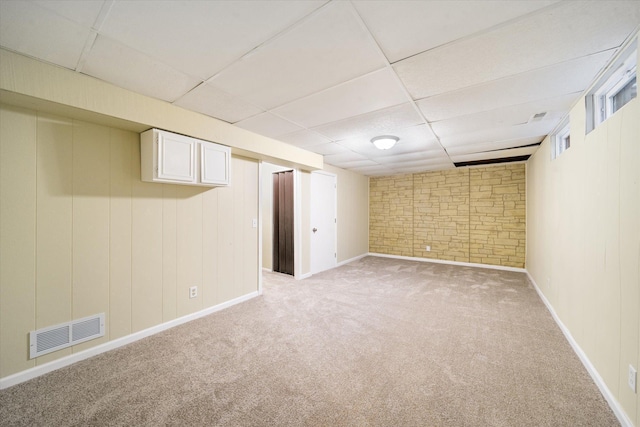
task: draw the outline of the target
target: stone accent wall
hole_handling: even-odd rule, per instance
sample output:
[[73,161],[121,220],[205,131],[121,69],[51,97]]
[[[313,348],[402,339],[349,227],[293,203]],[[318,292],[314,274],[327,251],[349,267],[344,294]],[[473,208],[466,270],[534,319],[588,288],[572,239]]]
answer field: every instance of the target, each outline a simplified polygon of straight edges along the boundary
[[470,169],[470,262],[517,267],[524,267],[525,251],[525,224],[526,201],[525,167],[519,164],[477,169]]
[[[413,256],[458,261],[469,262],[469,174],[467,169],[452,169],[441,171],[414,174],[414,233]],[[431,252],[426,251],[426,245],[430,246]]]
[[370,179],[369,215],[370,219],[369,238],[369,251],[379,253],[407,256],[413,256],[413,178],[411,174]]
[[[371,177],[370,184],[370,252],[506,266],[523,268],[525,259],[525,224],[526,201],[525,164],[513,164],[473,168],[456,169],[386,177]],[[426,251],[426,246],[430,246],[431,251]]]

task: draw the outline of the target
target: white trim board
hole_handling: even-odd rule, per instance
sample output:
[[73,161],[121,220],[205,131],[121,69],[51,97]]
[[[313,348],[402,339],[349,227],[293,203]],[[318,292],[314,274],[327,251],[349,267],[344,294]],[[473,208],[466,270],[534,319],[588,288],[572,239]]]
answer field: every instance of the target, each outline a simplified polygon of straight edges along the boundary
[[339,267],[361,259],[372,254],[366,253],[365,253],[349,259],[337,263],[336,267]]
[[367,255],[372,256],[390,258],[414,261],[435,263],[480,268],[492,269],[526,273],[526,269],[522,268],[511,267],[476,263],[471,263],[455,261],[443,260],[428,258],[412,257],[404,256],[392,255],[377,253],[371,253],[371,252]]
[[217,305],[152,327],[108,342],[88,349],[26,370],[0,379],[0,390],[7,388],[86,359],[94,356],[126,345],[174,327],[208,315],[259,296],[259,292],[255,291],[245,295]]
[[540,298],[563,333],[565,337],[595,383],[612,410],[623,427],[634,427],[633,423],[617,400],[608,388],[600,375],[587,356],[573,337],[568,329],[559,318],[553,307],[542,292],[529,272],[525,271],[530,281],[533,285]]

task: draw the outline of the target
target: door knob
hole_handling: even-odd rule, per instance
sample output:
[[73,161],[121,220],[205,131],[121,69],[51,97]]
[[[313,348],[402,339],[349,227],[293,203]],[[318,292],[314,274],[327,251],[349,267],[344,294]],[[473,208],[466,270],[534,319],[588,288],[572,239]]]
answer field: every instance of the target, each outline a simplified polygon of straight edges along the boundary
[[315,234],[317,232],[317,228],[314,227],[312,230]]

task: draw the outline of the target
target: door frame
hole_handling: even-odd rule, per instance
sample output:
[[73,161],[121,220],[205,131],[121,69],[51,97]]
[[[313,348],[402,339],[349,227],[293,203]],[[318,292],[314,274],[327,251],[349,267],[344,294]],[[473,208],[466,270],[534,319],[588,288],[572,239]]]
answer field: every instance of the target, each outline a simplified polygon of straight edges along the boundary
[[[313,186],[314,175],[322,175],[329,176],[334,178],[335,185],[333,193],[334,203],[334,210],[333,214],[335,219],[334,236],[334,246],[333,250],[335,255],[334,258],[334,269],[338,264],[337,258],[338,234],[338,226],[337,222],[338,212],[338,201],[337,192],[338,176],[336,174],[322,170],[318,170],[311,173],[310,184],[311,189]],[[310,245],[310,268],[311,274],[315,274],[321,271],[314,271],[314,262],[313,260],[315,255],[314,248],[313,239],[311,236]],[[311,220],[311,216],[313,212],[313,202],[310,202],[310,226],[313,227]],[[312,230],[309,230],[310,235],[312,236]]]

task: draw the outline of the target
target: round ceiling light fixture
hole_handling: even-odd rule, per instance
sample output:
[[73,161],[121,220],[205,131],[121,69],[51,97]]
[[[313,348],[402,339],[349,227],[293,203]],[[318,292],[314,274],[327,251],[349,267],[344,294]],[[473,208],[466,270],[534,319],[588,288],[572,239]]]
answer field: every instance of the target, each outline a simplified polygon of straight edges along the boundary
[[391,148],[399,141],[398,137],[390,135],[381,135],[383,136],[378,136],[371,139],[371,141],[375,147],[381,150],[386,150]]

